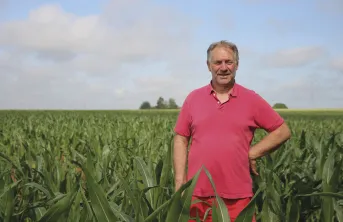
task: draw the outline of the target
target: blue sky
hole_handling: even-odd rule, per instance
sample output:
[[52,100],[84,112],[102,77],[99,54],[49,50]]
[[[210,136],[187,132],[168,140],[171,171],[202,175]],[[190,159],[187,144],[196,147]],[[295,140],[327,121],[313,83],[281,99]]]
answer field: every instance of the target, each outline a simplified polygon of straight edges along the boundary
[[0,0],[0,88],[0,109],[24,108],[79,109],[136,109],[144,101],[148,101],[154,106],[159,96],[174,98],[180,106],[189,92],[208,83],[211,78],[206,66],[206,52],[208,45],[215,41],[224,39],[236,43],[240,51],[240,65],[237,75],[237,82],[248,88],[253,89],[262,96],[272,105],[277,102],[284,102],[291,108],[343,108],[343,29],[340,23],[343,19],[343,3],[338,0],[305,0],[301,1],[287,0],[200,1],[132,0],[125,1],[111,0],[92,1],[88,0],[58,1],[44,1],[40,0],[22,1],[16,0],[10,1]]

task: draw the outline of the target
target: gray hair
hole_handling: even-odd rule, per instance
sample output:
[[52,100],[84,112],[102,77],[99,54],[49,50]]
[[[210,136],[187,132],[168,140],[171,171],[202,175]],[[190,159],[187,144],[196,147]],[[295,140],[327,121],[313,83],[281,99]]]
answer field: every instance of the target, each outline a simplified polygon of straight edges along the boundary
[[225,47],[231,49],[233,51],[236,64],[240,63],[239,62],[239,54],[237,46],[234,43],[226,41],[227,40],[220,40],[222,41],[215,42],[210,45],[207,50],[207,61],[210,61],[211,53],[215,48],[220,47]]

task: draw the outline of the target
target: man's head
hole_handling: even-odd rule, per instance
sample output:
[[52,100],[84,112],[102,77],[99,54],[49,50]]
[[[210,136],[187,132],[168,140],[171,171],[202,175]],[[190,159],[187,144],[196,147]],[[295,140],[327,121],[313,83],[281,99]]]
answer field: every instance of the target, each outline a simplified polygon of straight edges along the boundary
[[234,82],[235,77],[239,62],[239,54],[237,46],[235,44],[223,40],[218,42],[212,43],[209,47],[207,51],[207,65],[209,70],[212,74],[212,81],[217,85],[227,85]]

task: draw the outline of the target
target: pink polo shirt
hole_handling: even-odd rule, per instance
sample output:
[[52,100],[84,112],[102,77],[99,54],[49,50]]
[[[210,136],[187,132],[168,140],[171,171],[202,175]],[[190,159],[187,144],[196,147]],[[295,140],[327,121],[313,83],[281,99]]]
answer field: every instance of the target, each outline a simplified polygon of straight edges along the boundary
[[[181,109],[174,129],[176,133],[185,136],[191,136],[192,138],[188,159],[188,170],[187,179],[192,178],[203,164],[211,174],[219,196],[226,198],[232,199],[249,197],[253,196],[252,185],[252,179],[250,175],[250,168],[249,164],[248,153],[254,134],[255,128],[262,128],[269,132],[274,130],[284,122],[283,118],[260,96],[255,92],[235,83],[234,87],[230,95],[229,101],[222,104],[218,101],[213,91],[211,84],[204,86],[193,91],[187,96]],[[213,196],[214,192],[211,184],[203,170],[198,180],[193,195],[198,196]]]

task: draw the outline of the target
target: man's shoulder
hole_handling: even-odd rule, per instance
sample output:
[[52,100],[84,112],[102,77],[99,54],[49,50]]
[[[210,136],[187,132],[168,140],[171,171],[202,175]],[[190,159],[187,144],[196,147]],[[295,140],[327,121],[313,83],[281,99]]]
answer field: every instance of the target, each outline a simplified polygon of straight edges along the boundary
[[238,85],[240,97],[244,99],[242,100],[248,101],[252,104],[256,106],[268,104],[266,100],[261,94],[254,90],[243,86],[242,85]]
[[236,83],[237,90],[238,90],[240,95],[245,96],[251,97],[254,98],[256,96],[258,96],[258,93],[254,90],[244,86],[240,84]]

